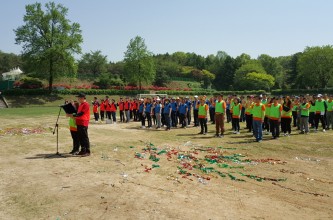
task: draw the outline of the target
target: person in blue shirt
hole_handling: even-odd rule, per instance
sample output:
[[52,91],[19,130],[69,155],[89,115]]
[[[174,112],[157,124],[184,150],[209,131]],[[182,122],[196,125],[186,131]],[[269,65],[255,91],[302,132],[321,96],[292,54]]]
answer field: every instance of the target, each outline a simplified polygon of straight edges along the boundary
[[186,102],[185,104],[185,99],[182,99],[180,104],[179,106],[180,122],[181,126],[182,124],[181,128],[186,128],[187,126],[187,118],[186,120],[188,109]]
[[176,98],[172,98],[171,103],[172,110],[171,115],[171,117],[172,127],[176,128],[178,123],[177,122],[177,113],[178,107],[176,102]]
[[169,98],[165,98],[164,100],[163,113],[165,120],[165,121],[167,128],[166,126],[166,131],[169,131],[171,127],[170,116],[171,118],[172,111],[172,107],[170,101],[169,103]]
[[215,97],[211,97],[209,101],[209,107],[210,121],[213,123],[211,124],[215,124],[215,116],[214,118],[215,114],[215,107],[214,102],[215,104],[216,99]]
[[152,119],[151,115],[152,107],[151,99],[149,98],[147,98],[146,106],[145,111],[146,119],[147,117],[148,128],[151,128],[152,126]]
[[198,97],[196,94],[194,97],[194,101],[192,103],[193,109],[194,123],[194,127],[198,127],[199,125],[198,113],[198,109],[197,107],[200,103],[199,99],[198,101]]
[[143,99],[140,99],[139,105],[139,109],[138,112],[140,116],[141,122],[142,129],[143,128],[145,128],[145,117],[146,119],[145,112],[145,104]]
[[191,117],[192,103],[188,96],[185,98],[185,102],[188,108],[187,115],[187,126],[189,126],[191,122]]
[[161,127],[161,118],[162,106],[160,98],[157,98],[154,106],[154,113],[156,120],[156,129],[162,128]]

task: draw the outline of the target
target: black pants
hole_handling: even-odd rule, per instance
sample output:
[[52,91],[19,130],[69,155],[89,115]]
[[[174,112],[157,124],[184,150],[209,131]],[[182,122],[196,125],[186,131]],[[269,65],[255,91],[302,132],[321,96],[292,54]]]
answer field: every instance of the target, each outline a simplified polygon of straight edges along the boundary
[[191,119],[191,109],[189,109],[187,113],[187,125],[190,125]]
[[133,115],[134,121],[137,121],[137,110],[135,108],[133,111]]
[[145,113],[146,115],[148,126],[149,128],[152,127],[152,118],[150,112],[147,112]]
[[198,111],[199,110],[195,109],[193,110],[194,118],[194,126],[199,126]]
[[78,137],[81,147],[81,151],[83,152],[87,152],[90,153],[90,144],[88,134],[88,127],[86,126],[81,125],[77,125],[77,129]]
[[252,116],[253,115],[247,115],[246,113],[246,128],[250,130],[248,131],[251,132],[253,127]]
[[100,111],[101,121],[105,121],[104,120],[105,111]]
[[296,127],[297,125],[297,111],[292,111],[293,123],[293,127]]
[[210,117],[210,121],[214,123],[212,124],[215,124],[215,116],[214,118],[215,114],[215,108],[210,108],[209,111]]
[[315,114],[315,128],[318,129],[319,125],[319,120],[321,123],[324,130],[326,127],[325,120],[324,116],[319,114]]
[[116,122],[116,112],[111,112],[113,122]]
[[315,112],[310,112],[309,115],[309,124],[311,124],[311,128],[315,128]]
[[133,110],[130,110],[130,119],[133,119]]
[[270,126],[272,134],[272,137],[275,138],[279,137],[280,135],[280,124],[278,120],[270,120]]
[[228,110],[227,108],[226,112],[227,118],[227,123],[231,122],[232,120],[232,115],[229,108]]
[[271,130],[269,129],[270,125],[268,117],[265,117],[264,120],[263,126],[263,130],[266,130],[268,132]]
[[281,118],[281,129],[283,133],[289,133],[290,135],[291,131],[291,126],[292,118]]
[[205,118],[199,118],[199,120],[201,128],[201,133],[207,133],[207,129],[208,131],[207,126],[207,119]]
[[170,129],[170,118],[169,113],[165,113],[163,114],[164,116],[165,123],[167,127],[167,129]]
[[245,112],[245,107],[242,107],[241,113],[240,122],[245,122],[246,121]]
[[73,141],[73,147],[72,151],[75,152],[79,151],[80,145],[79,137],[78,136],[78,132],[76,131],[70,131]]
[[122,111],[124,110],[120,111],[120,122],[125,122],[125,120],[124,111]]
[[107,119],[111,120],[111,111],[106,111],[106,115]]
[[145,119],[146,117],[144,113],[140,113],[141,125],[144,126],[145,126]]
[[100,120],[99,119],[99,113],[97,112],[98,113],[94,113],[95,122],[96,121]]
[[172,127],[177,127],[177,123],[178,125],[177,120],[177,112],[176,111],[172,111],[171,114]]
[[186,127],[187,123],[186,120],[187,120],[185,116],[185,114],[180,113],[179,118],[180,116],[180,123],[182,128]]
[[240,130],[240,119],[238,118],[232,118],[232,126],[234,130],[235,131],[239,132]]

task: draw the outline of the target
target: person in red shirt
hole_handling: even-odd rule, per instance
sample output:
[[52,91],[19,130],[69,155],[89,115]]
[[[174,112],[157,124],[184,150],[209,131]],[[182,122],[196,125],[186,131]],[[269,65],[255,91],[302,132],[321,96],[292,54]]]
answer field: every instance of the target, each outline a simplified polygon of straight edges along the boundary
[[80,103],[77,113],[72,116],[76,118],[77,129],[79,141],[81,146],[81,151],[77,154],[80,156],[89,156],[90,154],[90,144],[88,134],[88,128],[90,117],[90,106],[86,100],[86,95],[83,93],[81,93],[77,95],[79,103]]
[[128,123],[130,120],[130,116],[131,102],[130,102],[128,97],[126,97],[126,101],[124,103],[124,107],[126,119],[126,123]]
[[94,116],[95,120],[95,122],[98,122],[99,118],[99,113],[98,109],[100,105],[98,101],[97,97],[94,97],[94,101],[92,101],[93,109]]
[[124,98],[120,98],[120,101],[118,103],[120,114],[120,122],[125,122],[124,109],[124,104],[125,106],[123,99]]
[[101,99],[100,111],[101,121],[104,121],[105,109],[106,109],[105,104],[105,103],[104,99]]

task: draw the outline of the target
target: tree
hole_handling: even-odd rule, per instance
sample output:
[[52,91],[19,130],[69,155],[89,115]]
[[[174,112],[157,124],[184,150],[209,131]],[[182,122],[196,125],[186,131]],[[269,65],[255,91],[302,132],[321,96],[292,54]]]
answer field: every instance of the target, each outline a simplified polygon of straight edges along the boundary
[[233,88],[233,84],[235,72],[237,68],[236,60],[230,56],[227,56],[224,61],[222,66],[221,66],[216,74],[216,77],[213,83],[216,89],[219,90],[225,91],[226,90],[232,90]]
[[0,74],[6,72],[8,72],[15,67],[20,67],[22,68],[23,63],[21,57],[15,54],[11,53],[5,53],[0,50]]
[[275,79],[276,84],[275,87],[280,88],[285,84],[285,72],[282,66],[278,61],[278,59],[265,54],[263,54],[258,57],[258,62],[259,60],[261,64],[267,73],[273,76]]
[[43,11],[40,3],[31,4],[26,6],[26,14],[23,19],[25,24],[14,30],[16,35],[16,44],[23,44],[23,58],[28,60],[29,63],[32,70],[42,72],[47,72],[49,84],[49,91],[51,92],[54,78],[61,72],[65,72],[75,74],[77,70],[73,54],[82,52],[80,45],[83,41],[79,23],[72,23],[66,18],[68,10],[62,5],[51,2],[45,4],[45,11]]
[[88,75],[92,74],[94,78],[95,78],[102,73],[105,73],[107,70],[107,56],[102,55],[100,50],[96,50],[98,51],[91,51],[90,53],[86,53],[84,54],[79,62],[78,67],[78,72],[83,75]]
[[298,79],[303,87],[318,88],[326,88],[331,78],[333,78],[333,46],[327,45],[328,46],[316,47],[307,47],[301,55],[300,55],[297,66],[298,70]]
[[150,83],[154,80],[155,76],[155,71],[154,62],[152,57],[152,53],[147,50],[144,39],[137,35],[134,39],[131,39],[129,44],[125,53],[125,74],[126,80],[131,83],[139,83],[139,87],[140,91],[142,87],[142,82]]
[[265,69],[264,69],[259,61],[255,60],[252,60],[248,61],[244,64],[236,71],[234,81],[234,86],[236,89],[243,90],[256,90],[261,89],[270,90],[271,87],[274,86],[275,80],[273,76],[266,73]]

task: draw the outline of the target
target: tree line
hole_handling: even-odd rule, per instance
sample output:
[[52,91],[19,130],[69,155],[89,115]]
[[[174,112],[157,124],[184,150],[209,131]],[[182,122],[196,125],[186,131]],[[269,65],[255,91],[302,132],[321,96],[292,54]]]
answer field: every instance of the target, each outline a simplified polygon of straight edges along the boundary
[[4,73],[15,66],[21,66],[24,72],[33,77],[48,80],[51,92],[53,81],[59,77],[86,79],[92,80],[103,89],[111,85],[131,85],[138,86],[147,85],[166,86],[171,80],[180,78],[192,81],[201,82],[202,88],[221,90],[264,90],[269,91],[273,89],[304,89],[325,88],[333,86],[333,45],[306,47],[303,51],[292,55],[275,57],[264,54],[254,58],[244,53],[236,57],[232,57],[223,51],[219,51],[215,54],[204,56],[194,53],[179,52],[160,54],[154,54],[148,50],[145,40],[141,37],[137,36],[131,39],[124,54],[124,60],[117,62],[112,62],[99,50],[84,53],[78,60],[74,59],[75,54],[81,54],[81,44],[83,40],[81,33],[80,25],[67,19],[68,9],[62,5],[49,2],[44,7],[39,3],[32,4],[26,6],[26,13],[23,18],[24,24],[15,30],[17,44],[22,45],[22,54],[18,55],[5,53],[0,51],[0,71]]

